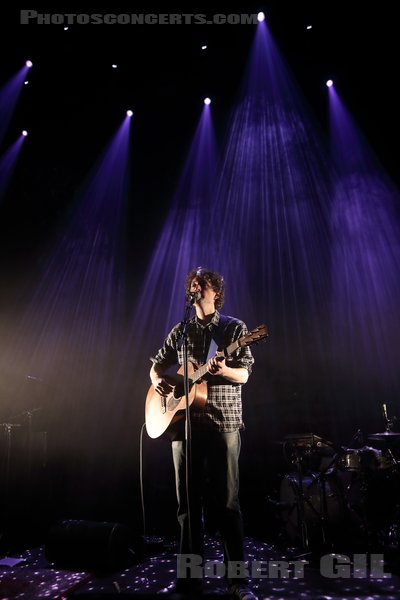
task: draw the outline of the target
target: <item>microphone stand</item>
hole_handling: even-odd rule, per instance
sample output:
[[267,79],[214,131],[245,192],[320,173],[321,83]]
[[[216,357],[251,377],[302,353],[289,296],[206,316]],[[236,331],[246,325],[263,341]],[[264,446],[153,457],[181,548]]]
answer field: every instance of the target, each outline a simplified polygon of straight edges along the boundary
[[[26,455],[27,461],[28,483],[30,484],[32,480],[32,449],[33,435],[32,422],[33,414],[38,411],[42,410],[42,407],[38,407],[29,409],[16,415],[11,416],[8,420],[14,420],[22,417],[26,417],[27,421],[27,453]],[[28,376],[29,379],[38,379],[31,376]]]
[[4,427],[5,437],[5,457],[4,470],[2,474],[2,479],[1,483],[3,488],[1,509],[3,517],[1,523],[0,538],[5,537],[7,533],[10,508],[11,508],[11,463],[11,438],[13,429],[22,426],[18,423],[14,423],[6,422],[4,423],[0,423],[0,427]]
[[186,468],[186,490],[187,508],[188,530],[188,553],[192,554],[192,527],[190,503],[191,479],[191,442],[192,438],[190,412],[189,395],[190,391],[189,386],[188,361],[188,348],[187,331],[190,313],[193,307],[195,296],[192,300],[186,303],[185,308],[184,317],[182,322],[181,341],[181,346],[183,349],[183,377],[185,401],[185,446]]

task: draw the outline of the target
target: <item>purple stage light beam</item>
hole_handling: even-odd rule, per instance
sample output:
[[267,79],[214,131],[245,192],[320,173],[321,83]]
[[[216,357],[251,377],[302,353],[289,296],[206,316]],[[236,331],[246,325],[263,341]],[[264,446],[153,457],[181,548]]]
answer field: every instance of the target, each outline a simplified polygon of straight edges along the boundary
[[[182,319],[185,302],[184,285],[185,276],[190,269],[201,264],[212,264],[214,268],[218,268],[219,257],[215,254],[215,236],[213,216],[213,202],[215,190],[216,162],[217,158],[215,137],[212,122],[210,107],[205,105],[202,112],[172,203],[149,264],[145,280],[142,285],[133,315],[131,334],[126,353],[126,364],[130,365],[132,361],[132,347],[136,361],[148,357],[160,343],[163,335],[174,324]],[[146,364],[143,368],[147,369],[150,365]],[[131,343],[134,337],[135,344]]]
[[15,166],[22,148],[22,145],[25,138],[22,134],[14,143],[0,158],[0,201],[2,200],[15,168]]
[[122,224],[129,191],[129,138],[131,119],[125,116],[124,121],[76,195],[75,206],[68,221],[61,230],[52,250],[48,250],[48,259],[42,261],[43,267],[37,278],[37,285],[8,349],[7,360],[25,373],[39,373],[48,386],[58,389],[55,410],[74,412],[80,404],[88,409],[92,401],[97,403],[100,427],[101,402],[108,402],[110,397],[117,398],[115,378],[110,376],[119,360],[121,336],[124,330],[124,280],[120,269],[123,246]]
[[329,92],[329,108],[332,155],[338,174],[334,187],[334,193],[331,214],[332,242],[332,331],[336,352],[341,359],[341,367],[354,378],[354,372],[370,383],[374,382],[381,387],[380,397],[385,397],[385,389],[398,382],[397,346],[400,333],[400,317],[398,307],[400,303],[400,222],[397,208],[400,204],[400,193],[387,175],[365,137],[335,91],[331,88]]
[[[241,315],[249,326],[265,321],[270,327],[273,353],[263,350],[261,359],[267,365],[265,371],[254,369],[255,396],[263,389],[270,402],[262,425],[270,429],[271,436],[280,427],[281,407],[283,402],[298,429],[310,428],[316,417],[333,425],[330,416],[333,412],[329,389],[331,382],[329,370],[330,350],[322,323],[328,323],[330,294],[330,207],[333,170],[325,140],[319,135],[320,128],[268,29],[266,20],[257,25],[254,41],[242,84],[240,98],[233,111],[226,137],[213,212],[213,228],[219,240],[217,253],[224,273],[229,283],[229,314]],[[258,422],[261,417],[255,410],[254,417]],[[259,406],[266,400],[262,392]]]
[[319,136],[315,120],[307,106],[264,21],[259,23],[244,79],[240,100],[232,115],[215,209],[215,216],[221,244],[219,254],[229,247],[225,268],[233,280],[238,265],[242,265],[248,285],[236,287],[235,312],[253,300],[248,309],[254,319],[261,314],[261,319],[272,321],[281,331],[280,342],[287,361],[298,368],[304,351],[305,330],[308,338],[307,346],[314,346],[319,361],[324,355],[324,347],[317,319],[328,300],[329,268],[329,250],[327,243],[329,228],[329,216],[325,208],[329,204],[331,171],[327,159],[327,150]]
[[30,67],[26,64],[0,89],[0,144],[1,144],[16,106],[22,88],[25,82],[27,73]]

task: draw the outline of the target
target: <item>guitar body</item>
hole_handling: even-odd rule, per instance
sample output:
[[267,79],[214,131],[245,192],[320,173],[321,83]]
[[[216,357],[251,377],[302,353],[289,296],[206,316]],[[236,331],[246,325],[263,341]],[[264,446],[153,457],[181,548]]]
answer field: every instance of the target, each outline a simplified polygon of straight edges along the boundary
[[[145,417],[147,433],[152,438],[157,438],[165,432],[170,424],[179,420],[185,416],[186,401],[184,393],[183,376],[183,365],[174,376],[163,376],[175,389],[165,398],[160,396],[151,385],[147,394],[145,405]],[[188,367],[189,389],[189,406],[193,405],[199,410],[204,408],[207,398],[207,383],[200,380],[208,373],[207,364],[198,367],[189,362]],[[222,351],[218,351],[214,357],[218,360],[222,360],[231,355],[238,349],[258,342],[265,339],[268,335],[267,325],[263,324],[234,341]]]
[[[186,400],[184,395],[183,370],[183,365],[178,371],[176,375],[170,376],[164,376],[170,384],[174,386],[174,390],[165,398],[161,397],[154,389],[153,385],[151,385],[147,394],[145,405],[145,414],[146,428],[148,435],[152,438],[156,438],[162,435],[166,431],[170,424],[175,422],[185,417]],[[189,386],[189,405],[200,409],[204,408],[207,398],[207,382],[196,383],[192,383],[191,377],[198,368],[191,363],[188,364]]]

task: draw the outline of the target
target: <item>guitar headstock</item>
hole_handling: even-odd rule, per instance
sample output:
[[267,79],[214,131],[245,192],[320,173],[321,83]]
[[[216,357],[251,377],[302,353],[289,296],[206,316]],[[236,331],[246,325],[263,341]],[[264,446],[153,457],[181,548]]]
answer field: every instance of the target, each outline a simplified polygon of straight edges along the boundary
[[238,342],[240,347],[248,346],[254,343],[257,343],[261,341],[266,339],[269,335],[267,326],[264,323],[246,334],[240,338],[239,338]]

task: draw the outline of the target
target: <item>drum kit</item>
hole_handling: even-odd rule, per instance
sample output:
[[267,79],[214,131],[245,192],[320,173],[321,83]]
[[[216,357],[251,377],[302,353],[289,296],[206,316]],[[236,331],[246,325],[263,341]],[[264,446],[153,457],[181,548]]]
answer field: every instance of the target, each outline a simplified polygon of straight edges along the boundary
[[291,471],[281,479],[279,507],[283,533],[289,543],[300,546],[307,551],[317,547],[334,549],[338,544],[347,542],[349,537],[355,535],[364,548],[400,550],[400,462],[395,455],[396,447],[400,440],[400,433],[392,431],[395,418],[388,419],[384,404],[386,428],[383,432],[368,434],[369,445],[354,448],[362,442],[361,431],[357,430],[348,446],[339,446],[313,433],[288,434],[281,443],[285,459],[291,466]]

